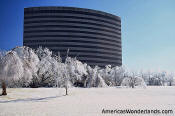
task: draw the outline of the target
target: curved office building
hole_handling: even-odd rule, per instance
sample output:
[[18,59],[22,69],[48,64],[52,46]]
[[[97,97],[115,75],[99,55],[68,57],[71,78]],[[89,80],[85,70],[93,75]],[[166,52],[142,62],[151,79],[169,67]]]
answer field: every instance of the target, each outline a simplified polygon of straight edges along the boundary
[[88,9],[69,7],[33,7],[29,8],[24,8],[24,40],[23,42],[24,46],[28,46],[32,48],[36,48],[40,46],[46,47],[55,52],[61,51],[60,52],[64,61],[68,48],[69,50],[69,56],[73,57],[77,57],[77,59],[88,64],[92,66],[97,65],[102,67],[109,64],[113,66],[118,66],[122,65],[122,60],[121,37],[121,21],[120,17],[107,13],[99,11]]

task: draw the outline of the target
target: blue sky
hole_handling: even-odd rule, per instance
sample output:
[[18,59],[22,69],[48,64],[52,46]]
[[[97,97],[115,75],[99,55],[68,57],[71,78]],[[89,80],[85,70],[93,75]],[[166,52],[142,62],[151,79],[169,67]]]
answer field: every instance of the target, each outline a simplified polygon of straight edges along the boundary
[[175,0],[0,0],[0,49],[8,50],[17,46],[22,46],[23,40],[23,17],[24,7],[41,6],[71,6],[76,7],[87,8],[104,11],[116,15],[120,16],[122,21],[122,44],[123,64],[132,70],[162,70],[175,71]]

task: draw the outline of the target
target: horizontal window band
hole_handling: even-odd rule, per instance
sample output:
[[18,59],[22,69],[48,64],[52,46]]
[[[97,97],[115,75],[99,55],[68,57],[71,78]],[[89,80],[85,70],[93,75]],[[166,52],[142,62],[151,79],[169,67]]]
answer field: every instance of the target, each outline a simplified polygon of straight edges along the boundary
[[121,33],[121,27],[115,28],[114,30],[114,28],[98,25],[97,25],[81,24],[83,23],[79,24],[75,23],[63,23],[65,22],[61,23],[54,23],[50,22],[52,23],[38,23],[34,24],[36,23],[32,24],[24,24],[24,30],[27,29],[33,29],[38,28],[36,29],[41,28],[53,28],[51,29],[56,28],[63,27],[67,28],[65,27],[69,28],[72,27],[76,28],[80,27],[81,28],[87,28],[91,29],[89,28],[96,29],[94,28],[100,29],[109,30],[107,31],[115,32],[117,31]]
[[[78,54],[79,53],[83,54],[81,53],[88,54],[98,54],[96,55],[101,54],[102,55],[103,54],[113,56],[117,56],[122,57],[121,54],[122,53],[116,53],[118,52],[113,53],[109,52],[99,51],[85,50],[69,50],[70,53]],[[67,50],[63,50],[57,49],[59,50],[55,49],[51,49],[51,51],[53,51],[56,55],[58,52],[63,53],[67,53]]]
[[93,30],[90,31],[92,32],[88,31],[81,31],[68,29],[66,30],[42,30],[28,31],[24,31],[24,34],[29,33],[33,33],[31,34],[36,33],[46,33],[47,32],[52,33],[56,32],[59,33],[63,32],[70,33],[81,33],[90,34],[94,34],[97,35],[95,34],[100,35],[107,36],[117,38],[115,37],[120,37],[121,33],[117,33],[116,31],[115,35],[109,34],[102,32],[93,32]]
[[[108,56],[109,57],[105,56],[91,55],[80,55],[76,54],[78,55],[74,54],[69,54],[70,57],[83,58],[89,59],[92,58],[100,59],[113,60],[117,60],[122,61],[122,59],[120,58],[114,57],[110,56],[112,57]],[[61,53],[61,57],[67,56],[65,55],[67,54],[62,55]]]
[[[59,15],[45,15],[43,16],[30,16],[24,17],[24,18],[25,21],[29,21],[30,19],[36,19],[36,20],[48,18],[48,19],[59,18],[63,18],[76,19],[80,19],[91,20],[101,22],[107,23],[118,26],[121,26],[120,22],[121,23],[120,21],[115,21],[115,23],[112,21],[104,20],[101,18],[94,18],[79,16],[73,16]],[[29,20],[27,20],[28,18]]]
[[[103,54],[97,54],[99,53],[93,54],[88,54],[74,53],[76,52],[72,53],[73,52],[69,53],[69,56],[74,57],[82,57],[93,58],[97,58],[106,59],[110,60],[108,59],[117,60],[122,60],[122,57],[120,56],[113,56],[115,55],[111,56],[113,55]],[[65,53],[60,52],[61,56],[61,57],[65,57],[67,55],[66,51]]]
[[[87,63],[89,64],[87,65],[94,66],[103,67],[103,68],[107,65],[111,65],[112,67],[117,66],[121,66],[122,64],[123,63],[118,63],[114,62],[116,63],[110,62],[111,63],[107,62],[100,62],[92,61]],[[86,63],[86,61],[82,60],[83,63]]]
[[[45,35],[46,37],[39,36],[37,37],[29,37],[31,38],[27,37],[24,37],[23,42],[27,44],[29,44],[27,43],[31,44],[31,42],[37,42],[48,43],[57,42],[59,44],[61,42],[65,42],[69,43],[72,42],[77,43],[75,42],[79,43],[77,42],[81,43],[80,42],[84,43],[85,42],[90,43],[94,43],[94,44],[96,43],[100,45],[101,42],[101,44],[105,43],[106,46],[107,44],[119,47],[123,46],[121,45],[121,41],[119,40],[107,40],[102,38],[98,39],[90,38],[85,39],[87,38],[77,38],[61,37],[55,37],[51,36],[49,39],[49,36]],[[56,39],[58,40],[55,40]]]
[[73,48],[80,48],[78,49],[84,48],[86,48],[93,49],[91,48],[96,49],[106,49],[116,51],[121,52],[121,49],[108,48],[97,46],[83,45],[64,45],[52,44],[48,45],[50,44],[39,44],[35,43],[37,44],[34,43],[32,44],[28,44],[26,45],[30,47],[34,46],[38,46],[49,47],[53,47],[66,48],[68,49]]
[[108,64],[122,64],[122,62],[120,61],[115,60],[117,61],[106,60],[94,59],[88,59],[76,58],[79,60],[83,62],[84,63],[95,63]]
[[[78,14],[88,15],[92,16],[90,15],[104,18],[110,19],[116,21],[122,21],[120,20],[119,19],[117,16],[111,16],[113,17],[109,16],[110,14],[108,16],[106,15],[105,14],[109,14],[107,13],[104,14],[104,15],[98,13],[99,12],[95,13],[91,12],[80,11],[66,10],[62,9],[58,10],[59,9],[55,10],[57,9],[53,10],[50,9],[46,10],[33,10],[29,11],[25,10],[24,13],[25,17],[27,14],[33,14],[48,13],[63,13]],[[117,18],[112,18],[115,17]]]
[[[116,56],[120,58],[122,57],[121,53],[116,53],[118,52],[113,53],[109,52],[99,51],[83,50],[69,50],[69,53],[76,54],[76,55],[81,54],[91,54],[104,55],[108,55],[112,57],[112,56],[116,57]],[[57,49],[59,50],[55,49],[50,49],[54,54],[58,54],[58,52],[64,55],[64,53],[67,53],[67,50],[63,50]]]
[[102,40],[98,39],[95,39],[90,37],[88,38],[73,37],[38,37],[34,38],[24,38],[24,42],[28,43],[29,41],[29,43],[32,42],[87,42],[92,43],[90,42],[99,43],[105,43],[113,45],[117,45],[121,46],[121,41],[118,39],[114,41],[115,40],[111,41],[106,40],[100,39]]
[[[31,30],[26,30],[25,28],[24,33],[28,34],[29,33],[37,33],[52,32],[50,33],[59,32],[57,33],[64,32],[78,33],[82,33],[95,34],[107,36],[117,37],[115,36],[119,37],[122,36],[120,35],[122,34],[116,31],[115,33],[111,32],[113,33],[109,32],[108,32],[101,30],[96,30],[98,29],[94,30],[96,29],[91,30],[93,29],[88,29],[74,28],[61,28],[63,29],[59,28],[60,29],[52,29],[38,30],[39,29]],[[80,30],[82,31],[79,31]]]
[[[78,56],[87,56],[92,57],[90,56],[94,57],[95,56],[100,57],[115,58],[122,59],[122,58],[121,54],[110,54],[106,52],[100,52],[102,53],[98,52],[91,52],[83,51],[83,49],[80,53],[80,51],[78,52],[72,51],[74,50],[69,50],[69,55]],[[63,50],[65,51],[61,50],[56,51],[54,50],[55,51],[52,50],[53,53],[58,54],[58,51],[61,55],[62,56],[66,56],[67,54],[67,50]]]
[[84,23],[91,24],[104,25],[116,28],[121,27],[121,24],[113,24],[104,22],[100,22],[95,20],[81,19],[67,18],[40,18],[38,19],[30,19],[30,20],[28,19],[24,19],[24,24],[39,23],[40,22],[41,23],[56,22],[56,23],[63,22],[71,23],[72,22],[78,24]]
[[46,30],[44,31],[49,30],[54,30],[52,31],[58,30],[62,30],[63,28],[66,29],[89,29],[93,30],[97,31],[95,30],[109,32],[113,34],[117,34],[121,35],[121,31],[119,30],[112,30],[100,28],[92,27],[88,26],[90,27],[86,26],[88,27],[82,26],[78,26],[64,25],[49,25],[51,26],[45,25],[40,25],[38,26],[24,26],[24,30],[25,32],[32,31]]
[[117,42],[121,43],[121,38],[113,38],[101,36],[98,36],[94,35],[96,36],[88,35],[83,35],[75,34],[75,32],[73,36],[73,34],[71,35],[66,34],[68,35],[43,35],[45,34],[41,35],[26,35],[28,36],[24,35],[24,40],[35,39],[46,39],[50,38],[51,39],[56,38],[54,39],[59,38],[66,38],[64,39],[68,38],[72,38],[70,39],[74,38],[76,39],[77,38],[81,38],[89,40],[92,39],[99,41],[98,40],[100,41],[101,40],[112,42],[114,42],[119,43]]
[[77,24],[81,24],[94,25],[104,27],[111,28],[115,30],[120,30],[118,29],[122,27],[121,26],[117,26],[119,27],[113,25],[113,27],[111,24],[111,26],[103,24],[102,23],[98,24],[98,22],[96,23],[81,21],[74,21],[60,20],[45,20],[41,21],[32,21],[24,22],[24,26],[26,26],[26,24],[30,24],[28,25],[35,24],[50,23],[57,23],[57,24],[61,23],[59,24],[64,23],[68,23],[66,24],[71,23],[73,23],[79,25]]
[[102,61],[104,62],[89,60],[91,61],[79,60],[82,62],[87,64],[91,66],[95,66],[104,67],[107,65],[116,66],[121,66],[122,64],[123,63],[113,62],[106,62]]
[[51,40],[52,39],[47,40],[41,39],[43,40],[26,40],[24,39],[23,43],[27,44],[28,43],[40,43],[41,42],[45,43],[48,42],[46,43],[53,42],[57,42],[61,44],[68,43],[80,43],[78,44],[85,43],[93,44],[104,45],[116,46],[120,48],[121,48],[121,43],[117,43],[113,42],[114,43],[110,42],[112,43],[107,42],[109,43],[106,42],[94,41],[80,40],[82,39],[78,40],[69,40],[65,39],[67,40],[63,39]]
[[74,19],[83,19],[81,18],[86,19],[87,17],[87,20],[94,20],[103,21],[101,22],[105,21],[107,24],[107,22],[109,23],[113,22],[111,23],[117,24],[121,24],[121,20],[112,20],[108,18],[102,18],[97,16],[89,15],[81,14],[80,16],[80,14],[64,13],[44,13],[34,14],[36,13],[30,14],[25,14],[24,12],[24,18],[25,20],[29,20],[43,18],[43,19],[46,18],[54,18],[52,19],[57,18],[65,18],[63,17],[67,18],[71,18],[72,17]]
[[57,46],[66,46],[64,47],[71,46],[85,46],[86,48],[86,46],[90,47],[88,46],[92,47],[103,48],[110,49],[114,49],[114,48],[118,50],[121,50],[121,46],[117,45],[113,46],[115,45],[108,45],[104,43],[103,44],[99,44],[93,43],[89,44],[84,42],[83,43],[73,42],[32,42],[28,43],[30,42],[27,43],[23,42],[28,45],[34,45],[32,44],[36,45],[35,44],[39,45],[43,45],[52,46],[52,45]]
[[[116,53],[118,52],[114,53],[106,52],[102,51],[98,51],[84,50],[69,50],[69,53],[72,54],[77,54],[75,55],[82,54],[88,54],[86,55],[91,54],[102,55],[100,56],[105,55],[109,55],[111,57],[117,57],[121,58],[122,57],[121,53]],[[55,50],[50,50],[54,53],[57,54],[59,52],[61,54],[65,55],[66,52],[67,54],[67,50],[59,50],[53,49]]]
[[35,42],[61,42],[62,40],[66,42],[72,42],[70,41],[77,42],[81,42],[79,41],[85,42],[89,42],[90,43],[95,41],[97,44],[97,42],[100,43],[106,43],[110,45],[110,44],[113,45],[117,45],[121,46],[121,41],[111,40],[102,39],[102,38],[98,39],[94,38],[96,39],[93,38],[93,39],[90,37],[86,39],[86,38],[81,39],[83,38],[81,38],[78,40],[77,41],[78,37],[76,38],[71,38],[71,39],[67,37],[63,38],[64,37],[55,38],[58,40],[53,39],[53,36],[51,39],[51,36],[49,41],[48,37],[41,37],[39,38],[40,37],[36,38],[31,37],[33,38],[24,38],[24,43],[30,43],[34,41]]
[[62,22],[63,23],[74,23],[79,24],[84,23],[89,24],[93,24],[105,26],[116,28],[118,28],[122,26],[119,24],[117,25],[106,23],[95,21],[89,20],[75,19],[77,20],[73,19],[71,19],[67,18],[69,19],[64,18],[60,19],[55,19],[51,18],[53,19],[43,19],[33,20],[35,19],[31,20],[24,20],[24,24],[28,24],[39,23],[50,23],[48,22],[52,23],[55,22],[53,23],[58,23]]
[[87,38],[89,39],[83,38],[78,38],[62,37],[49,37],[46,35],[48,37],[33,37],[29,38],[27,37],[26,39],[26,37],[23,39],[23,43],[28,44],[36,43],[39,44],[51,44],[55,43],[59,45],[60,44],[75,44],[77,45],[82,44],[82,45],[90,43],[88,44],[92,45],[96,45],[99,46],[97,45],[102,46],[100,45],[109,46],[117,47],[121,48],[122,46],[121,41],[119,40],[115,41],[117,40],[109,40],[103,39],[99,40],[101,39]]
[[100,33],[94,32],[79,31],[75,31],[71,30],[73,31],[69,31],[61,30],[63,31],[55,32],[50,32],[46,33],[48,32],[44,32],[30,33],[24,33],[24,37],[41,37],[39,36],[44,35],[46,38],[46,36],[49,37],[50,36],[51,37],[55,35],[59,36],[67,34],[67,35],[71,35],[75,34],[80,35],[78,34],[83,35],[89,35],[87,34],[97,36],[99,36],[97,35],[101,36],[115,38],[121,38],[120,34],[119,36],[115,36],[107,34]]
[[[87,61],[91,61],[104,62],[111,62],[116,63],[120,63],[123,61],[120,59],[115,59],[105,58],[107,59],[103,58],[91,57],[79,57],[81,56],[77,57],[76,58],[81,61],[82,60]],[[66,57],[62,57],[62,58],[64,61]],[[70,57],[75,58],[74,56],[70,56]]]
[[113,53],[116,54],[114,53],[121,54],[122,50],[112,50],[103,48],[93,49],[95,48],[83,47],[79,48],[81,47],[72,47],[68,46],[70,47],[65,47],[53,46],[39,45],[28,45],[24,44],[24,46],[26,46],[36,49],[41,46],[44,47],[46,47],[50,49],[51,50],[59,50],[57,51],[64,50],[68,50],[68,49],[72,51],[77,50],[81,50],[79,49],[86,51],[86,50],[93,51],[97,51],[97,52],[99,51],[102,52],[100,51]]
[[[102,66],[110,65],[115,66],[121,66],[122,64],[122,60],[113,60],[115,61],[108,59],[90,59],[81,57],[77,57],[76,56],[77,60],[81,61],[83,63],[87,63],[88,65],[95,66],[95,65]],[[62,57],[62,60],[65,61],[66,57]],[[69,56],[70,57],[74,58],[76,57]]]
[[[69,51],[72,52],[82,52],[93,53],[108,54],[112,55],[116,55],[120,56],[122,54],[122,50],[120,51],[114,51],[103,49],[98,49],[84,48],[79,49],[81,48],[69,48]],[[52,52],[53,50],[53,53],[57,54],[59,52],[67,52],[68,48],[65,48],[61,47],[63,48],[57,47],[46,47],[49,48]],[[27,46],[32,48],[36,50],[37,48],[41,46],[42,45],[34,45],[30,46],[24,43],[24,46]],[[42,46],[44,48],[47,46]]]

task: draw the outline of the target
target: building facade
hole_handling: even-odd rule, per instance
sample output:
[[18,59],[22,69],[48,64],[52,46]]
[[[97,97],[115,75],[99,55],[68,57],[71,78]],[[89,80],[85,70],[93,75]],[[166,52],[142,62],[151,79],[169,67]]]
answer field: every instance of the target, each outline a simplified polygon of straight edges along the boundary
[[40,46],[48,48],[54,52],[60,52],[62,58],[65,59],[68,48],[69,50],[69,56],[74,57],[81,61],[93,66],[97,65],[101,67],[110,64],[113,66],[122,66],[122,57],[121,34],[121,21],[120,17],[107,13],[99,11],[88,9],[69,7],[31,7],[24,9],[24,26],[23,41],[23,45],[36,49]]

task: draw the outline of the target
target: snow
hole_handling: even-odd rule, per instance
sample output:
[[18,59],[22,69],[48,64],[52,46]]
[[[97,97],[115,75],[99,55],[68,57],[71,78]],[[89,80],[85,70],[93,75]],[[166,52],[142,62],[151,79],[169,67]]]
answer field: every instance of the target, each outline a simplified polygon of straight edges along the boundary
[[[168,86],[160,87],[152,86],[145,89],[141,88],[125,88],[117,87],[119,88],[114,87],[102,88],[72,88],[68,89],[69,96],[64,96],[66,90],[62,88],[7,88],[8,94],[7,96],[0,96],[0,116],[105,116],[109,116],[120,115],[118,114],[102,114],[102,109],[111,109],[109,110],[118,109],[149,109],[151,110],[156,109],[173,110],[174,114],[168,114],[165,116],[171,116],[175,115],[175,99],[174,98],[175,94],[174,89],[175,91],[175,86]],[[128,116],[124,114],[120,116]],[[155,116],[150,114],[149,114],[149,116]],[[164,116],[159,114],[158,116]]]

